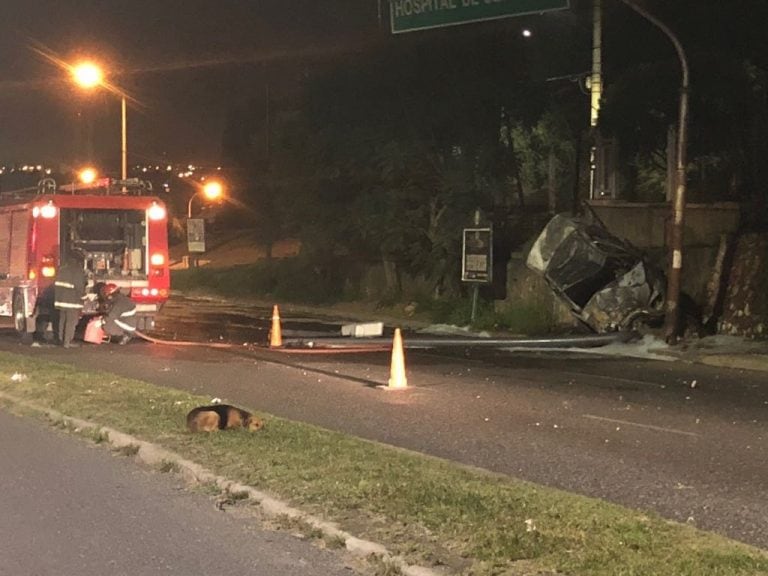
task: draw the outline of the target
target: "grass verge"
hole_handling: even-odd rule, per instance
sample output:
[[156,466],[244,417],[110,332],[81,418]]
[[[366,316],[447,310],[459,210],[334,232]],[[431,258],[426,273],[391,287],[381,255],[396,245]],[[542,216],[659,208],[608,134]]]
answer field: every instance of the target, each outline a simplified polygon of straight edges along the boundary
[[271,493],[293,505],[333,521],[352,534],[381,543],[414,564],[443,567],[452,572],[471,575],[602,575],[751,576],[768,573],[768,556],[764,552],[648,514],[428,458],[303,424],[265,415],[267,426],[257,434],[242,432],[196,435],[184,431],[185,412],[209,399],[103,373],[78,371],[71,367],[0,352],[0,391],[81,419],[90,420],[161,445],[199,463],[218,474]]

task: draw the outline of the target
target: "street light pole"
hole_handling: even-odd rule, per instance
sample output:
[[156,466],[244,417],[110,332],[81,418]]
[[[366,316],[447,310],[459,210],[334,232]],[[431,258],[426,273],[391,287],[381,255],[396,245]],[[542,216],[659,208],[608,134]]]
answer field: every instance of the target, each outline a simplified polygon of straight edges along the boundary
[[686,167],[687,133],[689,109],[688,103],[689,95],[689,68],[685,52],[681,43],[669,27],[631,0],[622,0],[625,4],[659,28],[670,39],[674,46],[681,64],[682,76],[680,91],[678,118],[678,130],[676,148],[676,173],[675,192],[673,202],[673,221],[670,232],[669,247],[670,252],[666,299],[666,309],[664,333],[667,342],[675,344],[679,335],[680,321],[679,302],[680,298],[682,275],[684,224],[686,197]]
[[[188,243],[190,242],[189,238],[190,230],[190,221],[192,218],[192,204],[194,199],[197,195],[196,191],[190,198],[188,203],[187,216],[187,225]],[[191,268],[196,268],[198,265],[198,260],[197,255],[190,253],[188,255],[188,266]]]
[[122,180],[127,180],[127,104],[125,95],[121,95],[121,174]]
[[94,63],[86,61],[71,67],[71,71],[74,81],[83,88],[88,89],[92,89],[99,86],[105,87],[110,91],[117,94],[121,97],[121,180],[126,181],[128,174],[127,151],[127,99],[124,92],[106,82],[101,67]]
[[[190,239],[190,229],[192,218],[192,206],[193,200],[201,193],[208,201],[214,201],[222,198],[224,191],[224,187],[220,181],[212,180],[194,191],[188,202],[187,211],[187,221],[188,247],[191,248]],[[197,267],[198,263],[198,258],[189,254],[189,267]],[[200,233],[204,233],[204,220],[200,219],[198,223]],[[204,252],[204,243],[202,248],[198,248],[199,251]]]

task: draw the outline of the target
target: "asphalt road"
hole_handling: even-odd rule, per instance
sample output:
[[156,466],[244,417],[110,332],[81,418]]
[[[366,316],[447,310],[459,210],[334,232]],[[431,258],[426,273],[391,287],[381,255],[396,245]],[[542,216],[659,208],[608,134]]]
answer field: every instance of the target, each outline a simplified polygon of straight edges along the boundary
[[[426,453],[536,482],[650,511],[768,549],[768,457],[767,439],[768,389],[764,374],[669,362],[555,353],[484,354],[481,359],[464,350],[452,350],[448,356],[409,351],[406,355],[409,388],[391,393],[376,386],[388,382],[389,354],[297,355],[240,346],[227,350],[134,343],[128,346],[93,346],[72,350],[20,347],[9,333],[0,336],[0,348],[113,372],[236,402],[254,409]],[[195,304],[194,313],[203,320],[217,318],[222,330],[227,328],[221,306]]]
[[0,472],[0,575],[58,576],[63,575],[94,576],[130,576],[239,574],[259,576],[339,576],[353,574],[338,553],[321,550],[284,532],[263,531],[254,515],[233,508],[217,509],[211,497],[184,489],[175,476],[142,469],[128,458],[114,455],[104,448],[78,441],[33,420],[23,420],[0,410],[0,451],[3,461]]

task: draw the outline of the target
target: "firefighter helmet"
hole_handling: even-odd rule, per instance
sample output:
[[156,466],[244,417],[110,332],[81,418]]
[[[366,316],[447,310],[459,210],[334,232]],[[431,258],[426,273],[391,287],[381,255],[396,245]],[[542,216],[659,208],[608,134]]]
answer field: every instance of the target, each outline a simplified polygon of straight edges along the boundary
[[103,292],[105,296],[110,296],[114,294],[119,291],[119,286],[113,283],[107,283],[103,288]]

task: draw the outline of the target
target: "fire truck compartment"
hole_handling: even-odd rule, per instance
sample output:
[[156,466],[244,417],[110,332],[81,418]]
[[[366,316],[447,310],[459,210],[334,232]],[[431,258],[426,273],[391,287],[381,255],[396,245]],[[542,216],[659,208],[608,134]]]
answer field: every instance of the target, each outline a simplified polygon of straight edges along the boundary
[[86,269],[96,281],[126,277],[144,280],[147,276],[146,231],[145,210],[99,210],[91,209],[85,210],[66,208],[61,210],[60,232],[61,236],[62,257],[72,254],[83,255]]

